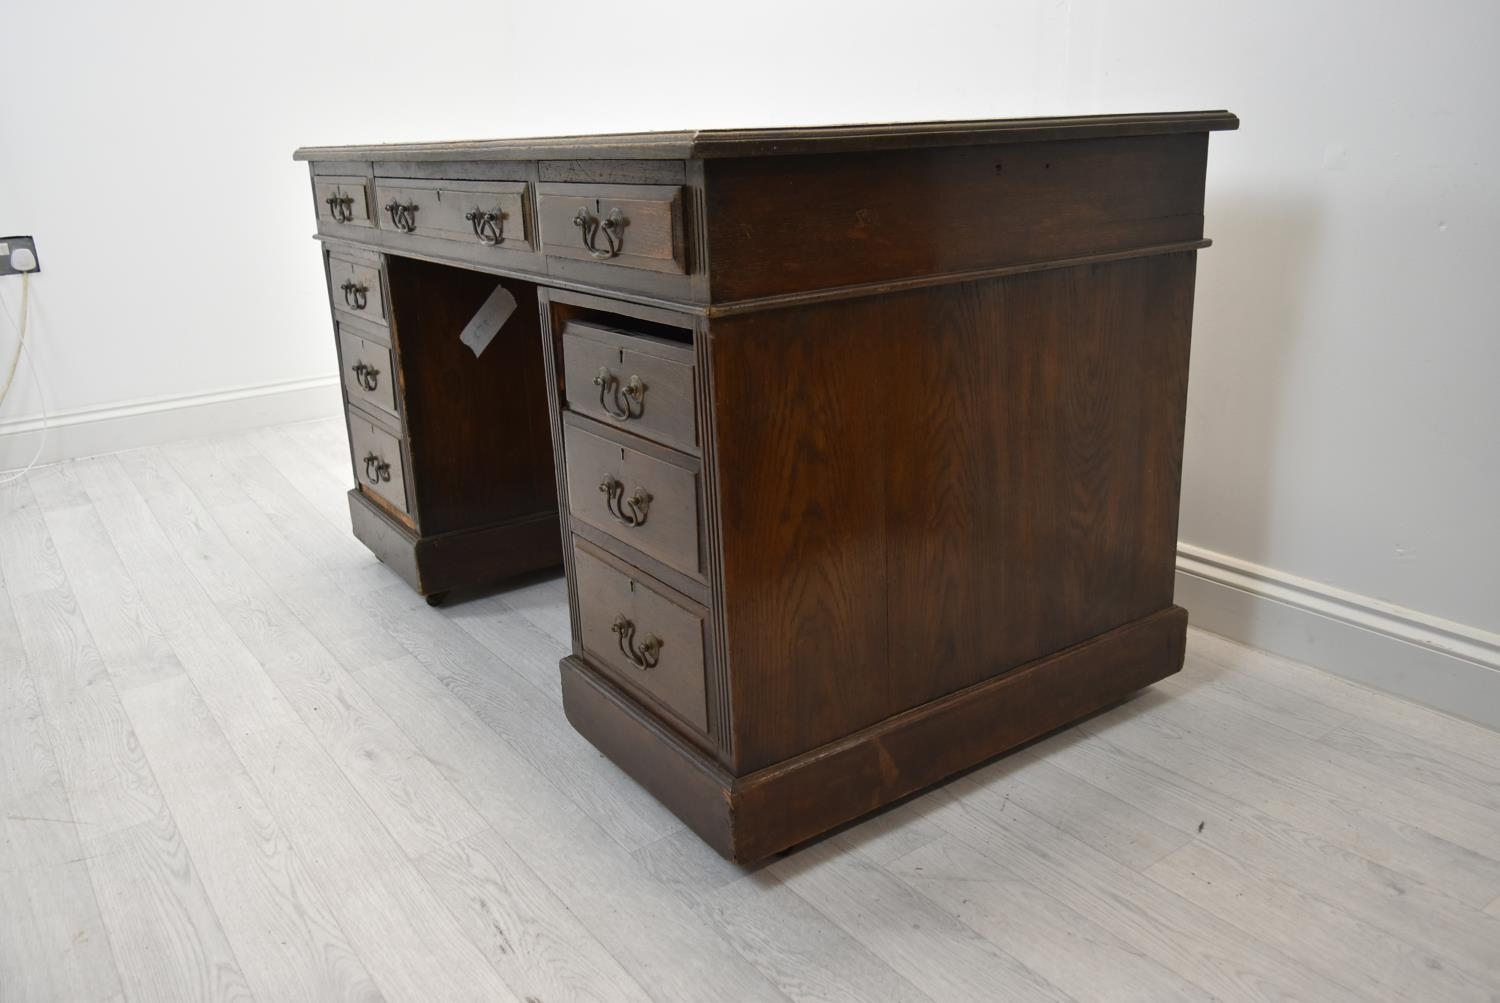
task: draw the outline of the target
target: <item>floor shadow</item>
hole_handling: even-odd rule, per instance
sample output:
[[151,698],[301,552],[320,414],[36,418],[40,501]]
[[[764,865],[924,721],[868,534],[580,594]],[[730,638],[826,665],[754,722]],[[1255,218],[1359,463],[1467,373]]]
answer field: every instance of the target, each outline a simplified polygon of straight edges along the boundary
[[446,608],[459,604],[496,596],[516,595],[531,587],[563,578],[562,565],[556,567],[527,573],[484,586],[464,589],[454,589],[442,594],[442,599],[437,605]]

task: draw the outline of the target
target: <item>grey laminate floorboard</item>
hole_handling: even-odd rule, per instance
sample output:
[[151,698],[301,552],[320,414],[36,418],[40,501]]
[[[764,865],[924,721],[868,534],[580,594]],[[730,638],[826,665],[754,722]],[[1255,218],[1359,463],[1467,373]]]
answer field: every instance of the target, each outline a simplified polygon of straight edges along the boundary
[[1327,790],[1280,775],[1257,757],[1240,756],[1222,746],[1212,734],[1200,734],[1187,725],[1192,719],[1163,720],[1155,712],[1171,699],[1153,690],[1081,724],[1077,730],[1093,740],[1252,808],[1295,831],[1310,834],[1328,845],[1344,847],[1473,906],[1483,906],[1500,892],[1500,859],[1468,849],[1361,803],[1351,790]]
[[85,862],[123,991],[132,1000],[249,1000],[254,998],[141,748],[115,686],[78,607],[36,501],[25,484],[11,485],[0,500],[0,562],[33,685],[66,793],[77,842],[77,859]]
[[771,865],[744,868],[727,863],[688,830],[681,830],[637,850],[633,854],[657,883],[670,890],[792,1001],[925,1001],[929,998],[838,925],[782,883],[741,880]]
[[62,566],[76,589],[78,602],[184,841],[197,863],[201,880],[237,956],[254,960],[243,967],[246,980],[260,999],[371,1000],[379,995],[308,876],[303,862],[289,846],[162,633],[117,554],[85,490],[79,493],[49,492],[46,520]]
[[837,835],[777,862],[764,873],[742,879],[767,890],[783,885],[813,906],[907,980],[924,987],[934,1000],[985,999],[1067,1000],[1069,995],[1001,947],[981,936],[943,905],[909,887],[894,874],[848,849]]
[[104,1001],[119,993],[119,979],[80,846],[76,826],[12,612],[8,590],[0,576],[0,898],[5,915],[0,924],[0,984],[21,999]]
[[537,771],[592,816],[626,849],[634,849],[680,827],[680,822],[652,799],[642,799],[635,784],[569,727],[556,706],[519,673],[443,615],[432,610],[406,587],[399,585],[365,597],[368,609],[380,616],[419,662],[468,706]]
[[1064,903],[1042,886],[1027,881],[991,857],[985,856],[955,838],[945,836],[890,862],[888,869],[996,945],[1002,946],[1021,962],[1079,1000],[1095,998],[1105,986],[1111,999],[1150,1001],[1211,1000],[1209,994]]
[[785,1000],[781,994],[665,887],[653,879],[602,827],[607,820],[589,815],[559,791],[415,658],[370,667],[360,676],[385,707],[391,709],[483,816],[499,836],[640,984],[660,1000]]
[[1500,996],[1500,735],[1194,630],[1185,672],[1135,699],[791,854],[748,869],[724,863],[565,725],[555,663],[571,642],[563,581],[544,575],[449,608],[429,609],[349,535],[344,427],[335,419],[43,468],[0,498],[0,1000],[114,999],[759,1001],[1142,1000],[1492,1000]]
[[[254,549],[238,531],[240,504],[209,510],[171,468],[169,455],[153,454],[129,472],[138,484],[149,483],[148,504],[199,583],[317,740],[407,853],[415,857],[482,830],[483,823],[317,638],[304,625],[242,556]],[[259,534],[269,544],[280,540],[266,528]]]

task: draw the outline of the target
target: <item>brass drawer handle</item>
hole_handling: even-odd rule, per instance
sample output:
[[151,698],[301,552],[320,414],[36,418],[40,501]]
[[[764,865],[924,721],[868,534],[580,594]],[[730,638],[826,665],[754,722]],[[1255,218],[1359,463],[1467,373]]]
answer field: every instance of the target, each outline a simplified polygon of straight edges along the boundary
[[364,457],[365,475],[367,480],[373,485],[391,481],[390,464],[372,451]]
[[328,197],[325,201],[329,208],[330,215],[335,222],[342,223],[350,223],[353,219],[352,207],[353,197],[336,190],[334,195]]
[[415,232],[416,226],[413,215],[421,208],[414,202],[401,203],[392,198],[384,207],[390,216],[393,226],[401,232],[410,233]]
[[367,391],[375,391],[378,387],[378,376],[381,371],[361,361],[352,366],[352,370],[361,386]]
[[606,495],[606,506],[612,516],[622,524],[632,528],[639,527],[646,523],[649,505],[653,496],[638,486],[628,499],[624,498],[624,484],[613,476],[606,474],[599,487],[600,491]]
[[600,388],[599,399],[600,406],[612,417],[620,421],[642,418],[644,411],[644,397],[647,387],[638,375],[631,375],[622,389],[618,378],[606,368],[600,367],[592,383]]
[[497,211],[484,211],[476,208],[467,212],[464,218],[470,222],[475,236],[478,241],[486,246],[498,246],[502,241],[503,215]]
[[[594,259],[604,260],[617,256],[623,250],[623,231],[626,221],[622,211],[618,208],[611,209],[607,216],[602,220],[586,206],[579,209],[573,220],[573,224],[581,230],[583,242],[586,248]],[[597,246],[597,238],[602,231],[607,245],[603,250]]]
[[643,670],[653,668],[658,664],[662,640],[654,635],[646,635],[637,647],[634,640],[636,628],[633,622],[622,615],[617,615],[611,627],[612,632],[616,634],[620,650],[631,663]]
[[361,311],[367,308],[367,301],[368,287],[357,283],[352,280],[347,280],[339,287],[343,293],[346,304],[353,309]]

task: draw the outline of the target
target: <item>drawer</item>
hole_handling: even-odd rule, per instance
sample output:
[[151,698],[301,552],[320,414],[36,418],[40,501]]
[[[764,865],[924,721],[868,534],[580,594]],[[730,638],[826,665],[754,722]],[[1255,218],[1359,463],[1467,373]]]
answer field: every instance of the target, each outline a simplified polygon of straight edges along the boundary
[[330,254],[329,259],[330,283],[330,293],[335,309],[345,311],[368,321],[382,324],[387,323],[380,268],[376,265],[359,262]]
[[647,186],[556,184],[540,186],[538,202],[541,243],[547,255],[675,274],[687,273],[681,186]]
[[571,424],[564,429],[566,475],[571,515],[690,576],[701,578],[697,461],[684,457],[674,463],[616,443]]
[[314,182],[315,206],[319,223],[336,226],[372,227],[369,194],[369,183],[367,179],[358,177],[317,177]]
[[376,186],[376,202],[379,207],[381,228],[424,236],[460,241],[473,246],[531,250],[531,243],[526,210],[526,184],[522,182],[427,181],[412,179],[380,179]]
[[356,410],[350,409],[348,413],[351,451],[357,480],[363,490],[378,497],[403,514],[410,513],[405,465],[399,438],[364,417]]
[[622,567],[599,557],[584,544],[575,540],[574,565],[580,631],[585,654],[627,686],[645,692],[699,732],[707,733],[705,666],[705,612],[689,603],[674,600],[643,576],[625,572]]
[[339,324],[339,346],[344,385],[348,400],[369,404],[395,416],[396,410],[394,387],[395,375],[392,353],[384,345],[361,336],[355,332],[350,324]]
[[573,322],[565,326],[562,337],[564,391],[570,411],[615,424],[634,433],[687,451],[697,450],[697,427],[693,352],[689,346],[659,338],[625,332],[596,325]]

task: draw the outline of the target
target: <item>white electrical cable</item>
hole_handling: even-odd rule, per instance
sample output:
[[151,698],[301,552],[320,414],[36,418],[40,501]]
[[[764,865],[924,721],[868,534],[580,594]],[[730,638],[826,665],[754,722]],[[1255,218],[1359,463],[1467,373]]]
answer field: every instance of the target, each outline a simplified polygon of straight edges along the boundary
[[4,384],[0,389],[0,406],[2,406],[11,387],[18,365],[26,335],[29,303],[29,272],[22,272],[22,294],[18,341],[10,363]]
[[17,345],[6,376],[4,386],[0,388],[0,406],[4,401],[9,392],[21,358],[24,353],[37,394],[42,423],[41,432],[34,455],[26,466],[18,472],[0,479],[0,486],[12,483],[28,475],[36,466],[42,454],[48,430],[46,410],[42,397],[42,388],[36,369],[35,361],[26,342],[29,311],[29,271],[22,273],[22,296]]

